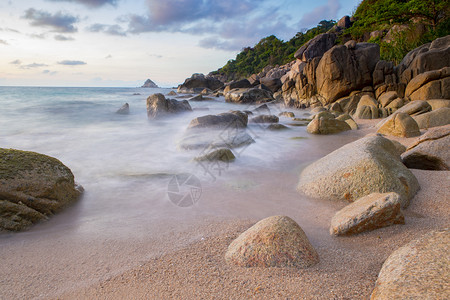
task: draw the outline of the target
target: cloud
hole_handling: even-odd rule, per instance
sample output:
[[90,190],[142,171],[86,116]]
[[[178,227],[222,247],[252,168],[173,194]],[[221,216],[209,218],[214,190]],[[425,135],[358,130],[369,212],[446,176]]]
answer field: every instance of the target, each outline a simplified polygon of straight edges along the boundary
[[120,0],[50,0],[48,1],[59,2],[71,2],[88,6],[89,7],[100,7],[104,5],[109,4],[115,6],[116,6],[119,1]]
[[21,65],[20,68],[23,69],[28,69],[37,68],[49,66],[46,64],[37,63],[33,63],[31,64],[25,65]]
[[22,62],[18,59],[15,60],[10,62],[9,64],[20,65]]
[[106,56],[105,59],[111,59],[112,57],[112,55],[110,54]]
[[58,73],[56,71],[44,70],[42,72],[43,74],[54,75]]
[[128,22],[128,34],[138,34],[148,32],[162,32],[185,33],[204,36],[198,45],[203,48],[218,49],[229,51],[239,50],[246,46],[252,45],[263,37],[273,34],[280,35],[284,38],[289,38],[298,31],[288,25],[290,18],[281,12],[282,1],[274,6],[274,1],[264,0],[231,0],[227,1],[205,0],[147,0],[148,15],[128,15],[119,20]]
[[86,65],[87,63],[82,61],[74,60],[65,60],[57,62],[57,63],[61,65],[73,66],[82,65]]
[[16,33],[20,33],[18,30],[10,28],[0,28],[0,31],[4,31]]
[[326,5],[316,7],[314,10],[304,15],[298,23],[299,27],[307,27],[309,28],[318,24],[321,20],[328,19],[326,20],[332,19],[336,19],[338,16],[338,12],[341,7],[339,0],[329,0]]
[[46,33],[36,34],[36,33],[34,34],[30,34],[29,36],[33,38],[40,39],[45,39],[47,35]]
[[40,27],[48,27],[52,28],[54,32],[65,33],[70,33],[77,32],[77,28],[73,25],[79,21],[78,17],[67,14],[60,11],[54,14],[40,10],[37,10],[33,8],[30,8],[25,11],[24,19],[30,20],[30,25]]
[[91,32],[102,32],[111,35],[122,36],[126,36],[127,34],[126,32],[121,26],[117,25],[109,25],[96,23],[88,27],[87,30]]
[[60,41],[70,41],[74,40],[74,38],[69,36],[59,35],[55,35],[54,38],[55,40]]
[[0,39],[0,44],[6,45],[10,45],[4,40]]

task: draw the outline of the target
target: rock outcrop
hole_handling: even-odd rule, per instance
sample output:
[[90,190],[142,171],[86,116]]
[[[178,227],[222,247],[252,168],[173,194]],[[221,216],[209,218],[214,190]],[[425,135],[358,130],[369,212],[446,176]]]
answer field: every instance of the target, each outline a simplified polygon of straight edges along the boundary
[[229,263],[244,267],[291,267],[306,268],[318,263],[319,259],[317,252],[310,243],[304,232],[298,224],[290,218],[285,216],[273,216],[260,221],[243,233],[229,245],[228,249],[225,255],[225,260]]
[[450,253],[450,232],[448,228],[429,233],[422,237],[413,241],[393,252],[384,263],[380,272],[374,289],[371,296],[371,300],[386,299],[448,299],[449,295],[449,283],[450,265],[449,261]]
[[449,149],[450,141],[450,125],[439,127],[431,129],[423,135],[403,153],[401,157],[403,162],[408,168],[430,170],[450,170],[450,153]]
[[407,207],[411,198],[416,194],[420,187],[416,177],[402,163],[397,149],[391,141],[380,136],[369,136],[346,145],[336,150],[305,168],[301,173],[297,189],[301,192],[314,198],[345,200],[352,202],[371,193],[380,193],[395,192],[400,195],[401,207]]
[[74,202],[79,198],[82,189],[76,186],[74,181],[74,177],[70,169],[56,159],[45,155],[32,152],[0,148],[0,231],[4,230],[9,231],[20,231],[26,229],[33,224],[46,219]]
[[172,99],[166,99],[162,93],[158,93],[152,95],[147,98],[147,115],[149,119],[154,119],[158,118],[172,114],[187,111],[192,111],[192,108],[187,100],[180,101]]
[[158,85],[155,84],[152,80],[148,79],[147,79],[143,85],[142,84],[141,88],[159,88]]
[[401,204],[398,194],[394,193],[386,193],[384,194],[374,193],[363,197],[348,205],[335,214],[331,221],[330,234],[335,235],[351,235],[384,227],[396,224],[405,224],[404,217],[401,211]]
[[206,76],[202,74],[193,74],[191,77],[186,79],[184,83],[179,86],[177,92],[180,93],[195,93],[197,94],[202,92],[205,88],[209,89],[213,91],[217,89],[221,88],[225,85],[222,82],[215,78],[210,76]]
[[336,35],[332,33],[324,33],[316,36],[306,43],[295,52],[294,57],[304,62],[308,62],[316,57],[322,57],[324,54],[326,52],[334,46],[336,41]]
[[408,84],[406,88],[405,95],[408,99],[413,100],[443,99],[450,99],[450,67],[446,67],[438,70],[434,70],[422,73],[413,78]]

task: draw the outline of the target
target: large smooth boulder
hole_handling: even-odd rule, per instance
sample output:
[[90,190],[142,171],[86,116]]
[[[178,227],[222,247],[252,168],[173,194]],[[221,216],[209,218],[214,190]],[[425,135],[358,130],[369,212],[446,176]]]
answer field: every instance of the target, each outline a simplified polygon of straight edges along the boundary
[[446,99],[450,99],[450,67],[446,67],[439,70],[435,70],[422,73],[413,78],[408,84],[406,88],[405,95],[407,97],[411,100],[417,100],[440,99],[438,98]]
[[398,98],[398,95],[396,91],[390,91],[383,94],[378,98],[378,102],[380,103],[381,107],[385,107],[389,105],[392,101]]
[[449,261],[450,253],[450,230],[447,228],[440,230],[431,232],[420,238],[410,242],[392,253],[383,264],[371,296],[371,300],[386,299],[449,299],[449,283],[450,265]]
[[363,197],[348,205],[336,213],[331,221],[330,232],[331,235],[351,235],[380,228],[389,226],[395,224],[405,224],[404,217],[401,211],[401,204],[398,194],[394,193],[388,193],[382,194],[378,193],[374,193]]
[[426,101],[430,104],[430,105],[432,108],[432,110],[436,110],[443,107],[447,107],[450,108],[450,99],[430,99]]
[[417,123],[420,129],[422,129],[445,125],[450,124],[450,108],[444,107],[422,114],[413,117],[414,119]]
[[166,99],[162,93],[158,93],[152,95],[147,98],[147,115],[149,119],[153,119],[158,118],[172,114],[187,111],[192,111],[192,108],[187,100],[180,101],[173,99]]
[[350,126],[347,122],[343,121],[333,118],[328,118],[316,117],[308,124],[307,128],[307,132],[313,134],[323,134],[321,135],[330,134],[334,134],[345,131],[351,130]]
[[215,78],[210,76],[206,76],[203,74],[193,74],[191,77],[186,79],[184,83],[179,86],[177,90],[178,93],[194,93],[198,94],[199,93],[206,88],[207,88],[213,91],[220,88],[224,85],[222,82]]
[[336,41],[336,35],[332,33],[324,33],[318,35],[306,43],[302,46],[295,52],[294,57],[304,62],[307,62],[316,57],[322,57],[324,54],[326,52],[334,46]]
[[412,116],[413,116],[425,113],[429,111],[431,111],[431,107],[429,103],[427,101],[417,100],[416,101],[412,101],[403,106],[399,109],[396,111],[399,112],[406,113]]
[[262,220],[257,223],[243,233],[229,245],[228,249],[225,255],[225,260],[229,263],[244,267],[291,267],[306,268],[319,263],[319,258],[317,252],[310,243],[304,232],[298,224],[290,218],[285,216],[273,216]]
[[325,53],[320,61],[316,71],[317,91],[319,95],[323,97],[326,104],[331,103],[342,97],[349,95],[352,91],[359,90],[372,85],[372,74],[379,59],[380,55],[380,49],[377,44],[365,43],[358,43],[354,49],[349,49],[343,45],[339,45],[334,47]]
[[69,168],[55,158],[33,152],[24,151],[0,148],[0,231],[18,231],[26,229],[33,224],[46,219],[50,216],[60,211],[77,200],[81,193],[81,189],[76,186],[74,180],[74,176]]
[[396,112],[390,119],[383,123],[383,124],[377,131],[377,133],[394,136],[403,137],[408,137],[406,138],[418,136],[421,134],[418,125],[414,119],[406,113]]
[[231,90],[225,95],[225,99],[227,102],[242,103],[246,103],[265,102],[273,100],[273,96],[271,92],[264,89],[252,88],[250,89],[235,89]]
[[317,198],[353,201],[372,193],[380,193],[395,192],[400,195],[401,207],[407,207],[411,198],[415,195],[420,188],[419,184],[414,174],[403,165],[396,147],[390,140],[380,136],[369,136],[348,144],[336,150],[305,168],[301,173],[297,190],[311,197]]
[[401,156],[403,163],[409,168],[431,170],[450,170],[450,153],[449,149],[450,141],[450,125],[433,128],[417,139],[417,141],[410,146]]
[[421,46],[409,52],[403,59],[397,68],[400,82],[406,84],[408,84],[413,78],[422,73],[429,71],[441,69],[450,65],[450,35],[437,39],[430,43]]

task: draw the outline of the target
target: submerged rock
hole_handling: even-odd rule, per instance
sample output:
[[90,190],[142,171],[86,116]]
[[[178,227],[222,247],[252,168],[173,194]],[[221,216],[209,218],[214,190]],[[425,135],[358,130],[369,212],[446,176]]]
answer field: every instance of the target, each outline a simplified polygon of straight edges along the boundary
[[450,253],[450,230],[447,228],[445,229],[432,232],[418,239],[414,240],[402,247],[392,253],[384,263],[380,272],[374,289],[371,296],[372,300],[383,299],[449,299],[449,283],[450,265],[449,261]]
[[129,105],[130,104],[126,103],[125,104],[115,112],[118,114],[123,114],[121,115],[129,114]]
[[196,161],[217,161],[230,162],[235,160],[235,156],[231,150],[227,148],[220,148],[211,151],[201,156],[195,158]]
[[0,148],[0,230],[15,231],[24,230],[33,224],[46,219],[74,202],[79,198],[82,190],[75,185],[73,173],[69,169],[57,159],[45,155],[32,152]]
[[275,123],[271,124],[266,128],[273,131],[284,130],[289,129],[288,127],[282,124]]
[[352,202],[371,193],[378,193],[395,192],[399,194],[402,207],[407,207],[411,198],[415,195],[420,188],[418,181],[412,172],[405,167],[401,161],[398,151],[394,144],[389,140],[380,136],[369,136],[346,145],[338,149],[310,165],[302,171],[297,189],[305,194],[314,198],[345,200]]
[[225,260],[229,263],[244,267],[293,267],[306,268],[318,263],[319,259],[317,252],[310,243],[304,232],[298,224],[290,218],[285,216],[272,216],[260,221],[243,233],[229,245],[228,249],[225,255]]
[[279,122],[279,118],[277,116],[273,115],[259,115],[257,116],[252,118],[249,122],[252,123],[277,123]]
[[382,194],[378,193],[374,193],[363,197],[348,205],[336,213],[331,221],[330,234],[335,235],[350,235],[372,230],[396,224],[405,224],[404,217],[401,211],[401,206],[398,194],[394,193],[388,193]]
[[158,93],[152,95],[147,98],[147,112],[148,118],[152,119],[157,118],[171,114],[186,111],[192,111],[192,108],[187,100],[180,101],[172,99],[166,99],[162,93]]
[[283,117],[294,118],[295,116],[296,115],[292,112],[288,112],[287,111],[279,113],[279,115],[277,116]]
[[205,148],[228,148],[232,149],[246,146],[255,142],[253,138],[243,129],[232,128],[230,127],[223,129],[206,129],[188,130],[185,134],[183,138],[179,141],[177,145],[179,149],[189,150]]

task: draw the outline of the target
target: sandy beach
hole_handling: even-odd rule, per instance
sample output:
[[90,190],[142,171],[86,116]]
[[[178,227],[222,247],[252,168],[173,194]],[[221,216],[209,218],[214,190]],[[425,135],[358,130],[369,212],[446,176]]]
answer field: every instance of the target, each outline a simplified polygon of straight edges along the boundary
[[[406,224],[393,226],[349,237],[332,237],[329,233],[329,224],[332,216],[347,203],[308,199],[294,190],[299,176],[298,167],[265,174],[257,170],[242,174],[235,174],[235,181],[212,187],[205,186],[202,198],[202,212],[215,210],[221,207],[225,212],[214,217],[204,217],[197,211],[184,211],[159,224],[162,234],[130,238],[113,232],[96,240],[81,240],[71,244],[64,243],[63,233],[54,232],[56,236],[45,244],[32,237],[32,232],[23,233],[23,241],[9,244],[10,255],[1,257],[1,298],[8,299],[20,298],[89,299],[236,299],[240,298],[273,299],[365,299],[369,298],[384,260],[395,250],[406,243],[432,230],[448,227],[449,219],[450,171],[436,171],[412,170],[420,183],[421,189],[404,212]],[[261,219],[272,215],[286,215],[292,218],[300,225],[319,254],[320,263],[308,269],[284,268],[242,268],[225,264],[224,255],[230,242],[249,227]],[[374,132],[377,119],[359,122],[361,129],[340,136],[355,139]],[[181,221],[183,214],[199,214],[195,221],[187,222]],[[396,139],[406,145],[415,139]],[[252,183],[251,178],[259,179]]]

